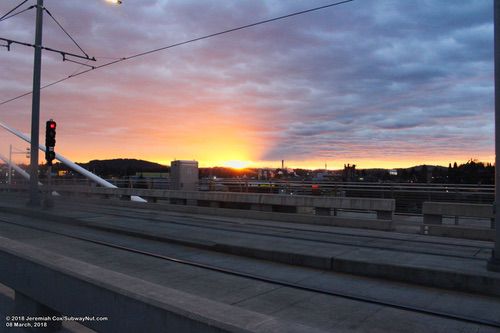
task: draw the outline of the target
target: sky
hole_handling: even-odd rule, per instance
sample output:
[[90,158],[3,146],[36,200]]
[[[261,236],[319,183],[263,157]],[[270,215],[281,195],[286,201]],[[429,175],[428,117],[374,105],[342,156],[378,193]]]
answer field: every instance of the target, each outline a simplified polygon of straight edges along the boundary
[[[349,162],[361,168],[394,168],[425,164],[463,163],[472,158],[487,162],[494,162],[493,0],[356,0],[341,5],[194,42],[100,68],[49,87],[41,91],[41,143],[46,120],[52,118],[58,123],[56,151],[74,162],[114,158],[137,158],[168,165],[173,159],[196,160],[203,166],[280,167],[283,159],[287,167],[339,169]],[[240,26],[335,2],[326,0],[147,0],[123,0],[122,5],[112,5],[103,0],[45,0],[45,6],[86,53],[97,58],[96,66],[125,57]],[[10,51],[0,47],[0,103],[32,90],[33,48],[12,44]],[[31,95],[0,105],[0,121],[25,133],[30,133]],[[34,43],[35,9],[0,22],[0,37]],[[43,51],[42,86],[89,68],[82,65],[63,61],[61,55]],[[80,50],[49,16],[44,14],[43,46],[80,54]],[[0,153],[7,155],[11,143],[15,151],[24,150],[27,144],[2,130],[0,134]],[[0,2],[0,16],[22,1],[4,0]],[[22,154],[16,154],[15,161],[28,163]],[[36,0],[29,0],[22,8],[34,4]]]

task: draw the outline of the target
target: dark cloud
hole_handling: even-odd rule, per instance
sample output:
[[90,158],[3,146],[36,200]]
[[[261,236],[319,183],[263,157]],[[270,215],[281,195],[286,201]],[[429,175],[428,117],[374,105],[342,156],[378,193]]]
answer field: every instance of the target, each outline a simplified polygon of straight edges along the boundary
[[[257,159],[268,160],[293,159],[351,159],[369,156],[435,156],[436,151],[456,153],[489,155],[493,150],[493,50],[492,1],[472,0],[458,2],[453,0],[431,1],[364,0],[221,36],[142,57],[90,73],[50,88],[43,92],[43,112],[64,119],[77,118],[80,125],[75,127],[75,135],[86,128],[82,123],[98,121],[116,136],[121,132],[110,128],[125,129],[139,114],[150,121],[143,131],[173,130],[173,116],[202,117],[207,109],[215,123],[224,119],[248,125],[248,137],[256,140]],[[119,7],[110,6],[101,1],[46,1],[46,5],[89,54],[100,57],[98,65],[114,59],[310,7],[324,5],[325,1],[200,1],[196,0],[144,1],[127,0]],[[9,53],[1,51],[0,101],[31,90],[32,50],[16,47]],[[2,36],[28,41],[33,39],[33,12],[3,22]],[[80,65],[60,62],[60,56],[45,54],[43,80],[46,84],[82,69]],[[45,43],[52,47],[79,52],[50,19],[45,17]],[[9,120],[27,130],[30,98],[11,103],[12,107],[18,108],[19,120],[9,114]],[[0,5],[0,14],[15,5],[17,1],[3,1]],[[0,118],[7,113],[6,105],[0,108]],[[148,142],[146,133],[141,140]]]

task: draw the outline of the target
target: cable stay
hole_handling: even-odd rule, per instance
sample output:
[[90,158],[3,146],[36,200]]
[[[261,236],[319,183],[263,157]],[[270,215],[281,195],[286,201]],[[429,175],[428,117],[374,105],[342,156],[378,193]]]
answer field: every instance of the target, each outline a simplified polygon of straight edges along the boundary
[[5,18],[0,19],[0,22],[16,16],[23,13],[36,7],[37,6],[33,5],[21,11],[16,13],[9,16],[3,17]]
[[80,50],[85,56],[88,60],[90,58],[88,55],[80,46],[75,40],[64,28],[55,18],[50,12],[49,10],[44,7],[45,12],[47,12],[47,13],[60,28],[71,40]]
[[[8,12],[2,16],[0,17],[0,21],[2,21],[14,16],[20,14],[21,12],[14,14],[10,16],[8,15],[10,14],[26,3],[29,0],[25,0],[19,4]],[[32,6],[28,9],[34,8],[36,6]],[[23,12],[27,10],[22,11]]]

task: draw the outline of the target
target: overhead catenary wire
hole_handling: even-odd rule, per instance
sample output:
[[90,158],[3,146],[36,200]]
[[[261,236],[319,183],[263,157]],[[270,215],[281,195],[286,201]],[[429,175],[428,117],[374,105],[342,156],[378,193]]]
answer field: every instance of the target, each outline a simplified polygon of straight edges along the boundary
[[355,0],[346,0],[305,10],[288,14],[274,18],[269,19],[253,23],[211,34],[191,39],[186,41],[173,44],[132,55],[113,62],[108,63],[97,67],[103,67],[115,63],[139,57],[171,48],[176,47],[198,41],[233,32],[264,24],[304,14],[311,12],[316,11],[340,5],[346,3],[354,1]]
[[36,7],[34,4],[33,6],[31,6],[21,11],[20,11],[8,16],[4,16],[1,20],[0,18],[0,22],[11,18],[23,13]]
[[[70,79],[87,73],[91,71],[95,70],[136,58],[173,48],[199,41],[234,32],[245,29],[288,18],[333,7],[354,1],[355,0],[346,0],[337,2],[292,13],[273,18],[252,23],[214,33],[198,37],[184,41],[164,46],[117,59],[73,74],[43,86],[39,89],[44,89]],[[0,102],[0,106],[32,94],[32,92],[28,92],[7,100]]]
[[23,1],[15,7],[1,17],[0,16],[0,21],[4,21],[3,20],[8,18],[7,16],[16,10],[27,2],[29,0],[25,0]]
[[[60,54],[63,58],[63,62],[64,61],[66,60],[68,56],[77,58],[85,60],[96,61],[95,57],[90,57],[86,55],[84,56],[64,51],[54,49],[49,47],[39,46],[42,50],[43,50]],[[8,43],[10,46],[10,44],[14,44],[21,45],[34,48],[37,47],[35,44],[27,43],[1,37],[0,36],[0,41],[4,41]]]
[[[59,22],[52,14],[47,8],[43,7],[43,9],[52,19],[59,27],[71,40],[84,55],[83,57],[78,55],[67,52],[55,50],[47,47],[42,47],[42,49],[54,52],[57,52],[61,54],[63,58],[63,61],[67,61],[72,62],[93,68],[92,66],[66,58],[68,57],[66,56],[82,58],[88,60],[96,61],[94,57],[91,58],[76,41],[69,33]],[[7,42],[7,45],[0,45],[1,46],[6,47],[10,51],[11,44],[17,44],[27,46],[35,47],[35,45],[27,43],[21,42],[16,41],[3,38],[0,38],[0,40]],[[38,6],[33,5],[19,12],[6,17],[12,10],[1,18],[0,21],[13,17]],[[20,6],[25,2],[16,7],[14,10]]]

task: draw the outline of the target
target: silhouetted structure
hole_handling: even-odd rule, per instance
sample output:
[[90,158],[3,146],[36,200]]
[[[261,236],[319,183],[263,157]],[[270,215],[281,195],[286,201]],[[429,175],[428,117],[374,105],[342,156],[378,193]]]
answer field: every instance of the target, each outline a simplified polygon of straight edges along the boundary
[[344,163],[344,167],[342,176],[342,180],[347,182],[351,182],[356,181],[356,166],[354,163],[352,166],[349,164],[345,165]]
[[177,160],[171,162],[171,189],[174,190],[194,191],[198,190],[198,162],[196,161]]

